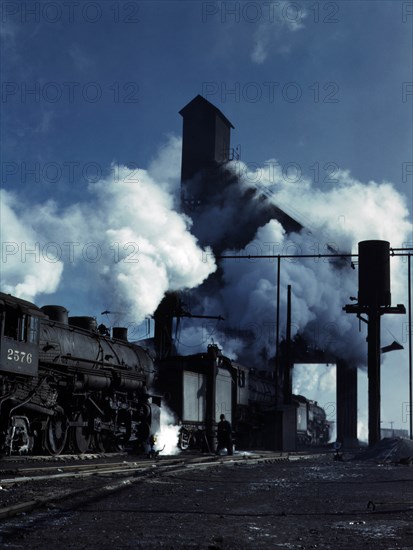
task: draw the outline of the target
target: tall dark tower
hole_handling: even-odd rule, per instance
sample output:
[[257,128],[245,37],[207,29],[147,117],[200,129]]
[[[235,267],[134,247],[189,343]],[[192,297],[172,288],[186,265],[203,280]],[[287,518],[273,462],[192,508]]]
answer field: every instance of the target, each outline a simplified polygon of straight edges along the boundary
[[[253,240],[258,225],[263,227],[270,219],[277,219],[288,232],[302,230],[302,225],[280,209],[270,200],[271,190],[266,197],[265,186],[255,185],[241,186],[243,164],[236,162],[232,168],[227,167],[228,161],[239,161],[239,147],[235,148],[231,147],[231,130],[235,127],[218,108],[204,98],[198,95],[179,112],[183,118],[183,133],[181,179],[181,209],[191,218],[193,223],[191,231],[197,238],[201,246],[211,246],[216,256],[226,249],[240,250]],[[220,231],[214,218],[210,213],[216,210],[225,211],[227,216],[225,231]]]
[[197,209],[213,191],[212,181],[216,183],[220,168],[227,162],[233,158],[230,147],[230,131],[234,127],[221,111],[204,98],[198,95],[183,108],[180,112],[183,118],[183,134],[181,180],[182,206],[184,211],[190,212]]
[[[381,316],[385,314],[405,314],[405,307],[401,304],[391,308],[390,275],[390,245],[388,241],[369,240],[359,242],[359,281],[358,304],[345,306],[344,310],[348,313],[356,313],[358,318],[367,324],[367,361],[368,383],[368,413],[369,445],[375,445],[381,438],[380,424],[381,412],[381,355],[380,334]],[[363,317],[362,313],[368,317]]]

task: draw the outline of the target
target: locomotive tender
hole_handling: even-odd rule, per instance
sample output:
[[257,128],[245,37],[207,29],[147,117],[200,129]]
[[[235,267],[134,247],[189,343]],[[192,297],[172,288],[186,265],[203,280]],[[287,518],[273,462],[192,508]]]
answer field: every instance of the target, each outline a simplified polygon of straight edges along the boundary
[[158,376],[155,383],[157,388],[163,396],[163,401],[174,413],[180,420],[181,432],[180,446],[183,450],[189,447],[200,449],[207,452],[214,452],[216,445],[216,424],[223,413],[236,431],[239,426],[239,411],[243,404],[248,407],[247,383],[248,371],[245,367],[236,364],[222,354],[218,346],[212,344],[207,347],[207,352],[184,356],[172,356],[158,361]]
[[68,318],[67,310],[59,306],[47,306],[40,308],[28,302],[0,292],[0,451],[10,454],[34,451],[58,454],[66,448],[81,453],[91,449],[103,452],[123,449],[127,443],[143,444],[153,432],[158,431],[160,414],[160,398],[147,394],[154,375],[154,362],[145,350],[122,339],[124,335],[119,333],[120,338],[112,338],[97,331],[95,319],[86,317]]

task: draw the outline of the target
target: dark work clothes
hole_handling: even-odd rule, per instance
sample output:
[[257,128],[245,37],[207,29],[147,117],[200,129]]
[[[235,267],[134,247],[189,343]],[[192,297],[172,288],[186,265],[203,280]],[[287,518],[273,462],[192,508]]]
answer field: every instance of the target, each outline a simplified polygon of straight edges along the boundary
[[233,451],[232,436],[232,431],[231,424],[226,420],[220,420],[217,427],[217,438],[218,442],[217,449],[217,454],[221,449],[225,448],[228,450],[228,454],[231,455]]

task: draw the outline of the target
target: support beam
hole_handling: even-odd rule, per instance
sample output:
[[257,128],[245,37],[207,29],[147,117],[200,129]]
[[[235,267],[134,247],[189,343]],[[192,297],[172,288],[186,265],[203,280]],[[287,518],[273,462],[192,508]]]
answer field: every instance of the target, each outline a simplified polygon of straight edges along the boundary
[[368,345],[368,411],[369,447],[379,442],[381,438],[380,426],[381,410],[380,361],[380,313],[378,308],[371,308],[369,312],[368,329],[367,341]]
[[284,366],[283,392],[284,398],[283,403],[289,405],[292,401],[292,372],[293,364],[292,353],[291,330],[291,285],[288,285],[287,292],[287,315],[286,338],[286,356]]
[[350,366],[343,360],[337,360],[336,365],[336,394],[337,414],[336,418],[337,437],[337,441],[341,442],[344,448],[356,448],[358,445],[357,432],[357,388],[358,384],[357,377],[357,368]]

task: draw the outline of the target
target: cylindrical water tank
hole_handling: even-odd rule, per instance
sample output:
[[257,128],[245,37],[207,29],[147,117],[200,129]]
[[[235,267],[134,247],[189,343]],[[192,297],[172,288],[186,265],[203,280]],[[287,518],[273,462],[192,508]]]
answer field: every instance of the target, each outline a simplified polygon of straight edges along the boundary
[[390,274],[390,245],[388,241],[370,240],[359,242],[359,284],[358,301],[359,305],[375,307],[391,305]]

